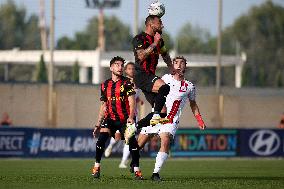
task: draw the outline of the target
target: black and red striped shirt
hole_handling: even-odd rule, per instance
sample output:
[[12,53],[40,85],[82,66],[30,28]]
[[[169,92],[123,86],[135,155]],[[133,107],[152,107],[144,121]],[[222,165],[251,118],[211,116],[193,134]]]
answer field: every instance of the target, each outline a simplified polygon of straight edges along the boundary
[[105,118],[109,118],[113,120],[124,122],[128,119],[130,112],[128,97],[135,94],[135,91],[133,85],[128,78],[122,76],[121,79],[115,82],[111,79],[106,80],[106,81],[101,84],[101,95],[100,100],[106,102],[106,105]]
[[137,50],[142,49],[147,49],[154,41],[154,36],[152,36],[144,32],[141,33],[134,37],[132,42],[133,44],[133,49],[135,58],[136,66],[136,70],[141,71],[139,70],[146,72],[147,74],[151,74],[150,73],[155,75],[156,68],[158,63],[159,55],[160,53],[161,55],[161,49],[164,45],[164,43],[163,39],[161,39],[159,44],[156,46],[154,50],[145,60],[141,61],[138,58],[137,54]]

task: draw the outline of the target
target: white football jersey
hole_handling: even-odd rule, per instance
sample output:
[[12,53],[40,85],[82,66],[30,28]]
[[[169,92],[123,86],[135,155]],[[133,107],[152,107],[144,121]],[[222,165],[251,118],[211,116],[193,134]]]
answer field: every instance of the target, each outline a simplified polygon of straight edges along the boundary
[[187,99],[191,100],[195,100],[196,92],[194,84],[186,80],[181,81],[175,80],[171,74],[167,74],[162,77],[163,81],[170,86],[170,91],[166,99],[167,117],[173,121],[173,123],[174,123],[178,124],[182,109],[183,109],[187,101]]

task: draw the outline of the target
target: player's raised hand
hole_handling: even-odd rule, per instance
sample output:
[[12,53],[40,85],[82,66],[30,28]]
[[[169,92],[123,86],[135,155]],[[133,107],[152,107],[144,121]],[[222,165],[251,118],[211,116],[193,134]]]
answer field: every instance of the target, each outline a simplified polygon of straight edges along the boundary
[[154,36],[154,42],[157,43],[159,42],[161,38],[162,38],[160,33],[156,32]]
[[204,123],[200,125],[199,126],[200,130],[205,130],[206,126]]
[[198,115],[195,115],[195,117],[198,123],[200,129],[203,130],[207,127],[206,126],[203,120],[201,115],[200,114],[196,114]]

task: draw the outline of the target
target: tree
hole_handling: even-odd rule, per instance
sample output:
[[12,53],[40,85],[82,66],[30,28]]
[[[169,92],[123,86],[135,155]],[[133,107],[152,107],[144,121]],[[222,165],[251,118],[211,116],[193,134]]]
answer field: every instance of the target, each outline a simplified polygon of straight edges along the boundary
[[77,59],[73,65],[72,72],[72,81],[78,83],[79,83],[79,69],[80,69]]
[[261,5],[252,8],[247,14],[243,15],[236,20],[233,25],[224,31],[224,35],[230,36],[231,40],[228,41],[232,44],[236,41],[240,42],[241,49],[247,53],[247,63],[244,68],[244,79],[243,84],[247,86],[275,86],[273,87],[281,86],[284,80],[281,76],[283,72],[278,73],[279,70],[284,70],[284,8],[270,1],[267,1]]
[[[131,43],[132,37],[130,33],[130,27],[123,23],[115,16],[110,17],[105,17],[105,27],[106,49],[107,51],[120,50],[131,50]],[[57,44],[57,48],[60,49],[86,50],[90,50],[96,48],[98,44],[98,17],[93,17],[89,22],[87,26],[84,31],[78,32],[75,35],[73,40],[65,36],[59,39]]]
[[15,47],[18,47],[22,49],[40,49],[40,34],[38,26],[38,17],[34,15],[27,17],[25,8],[21,7],[21,8],[17,7],[13,1],[9,0],[6,4],[1,5],[0,10],[0,49],[11,49]]
[[201,54],[205,53],[207,54],[212,53],[210,54],[215,53],[214,51],[215,47],[212,48],[211,43],[209,43],[211,39],[210,33],[205,29],[202,28],[198,26],[193,27],[189,22],[182,27],[178,33],[177,41],[178,43],[177,49],[179,53]]
[[40,57],[40,60],[37,66],[36,67],[36,81],[38,82],[47,83],[47,70],[45,64],[44,58],[42,54]]

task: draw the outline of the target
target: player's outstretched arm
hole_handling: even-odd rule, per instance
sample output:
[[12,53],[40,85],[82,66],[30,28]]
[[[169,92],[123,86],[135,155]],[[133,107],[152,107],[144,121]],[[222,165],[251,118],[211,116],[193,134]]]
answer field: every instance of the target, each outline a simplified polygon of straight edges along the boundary
[[174,70],[171,58],[168,52],[167,51],[161,54],[161,55],[164,61],[167,65],[168,69],[169,67],[170,73],[173,73]]
[[204,130],[206,127],[205,123],[204,122],[200,113],[199,107],[198,106],[195,100],[190,100],[190,106],[193,113],[198,123],[200,129]]

